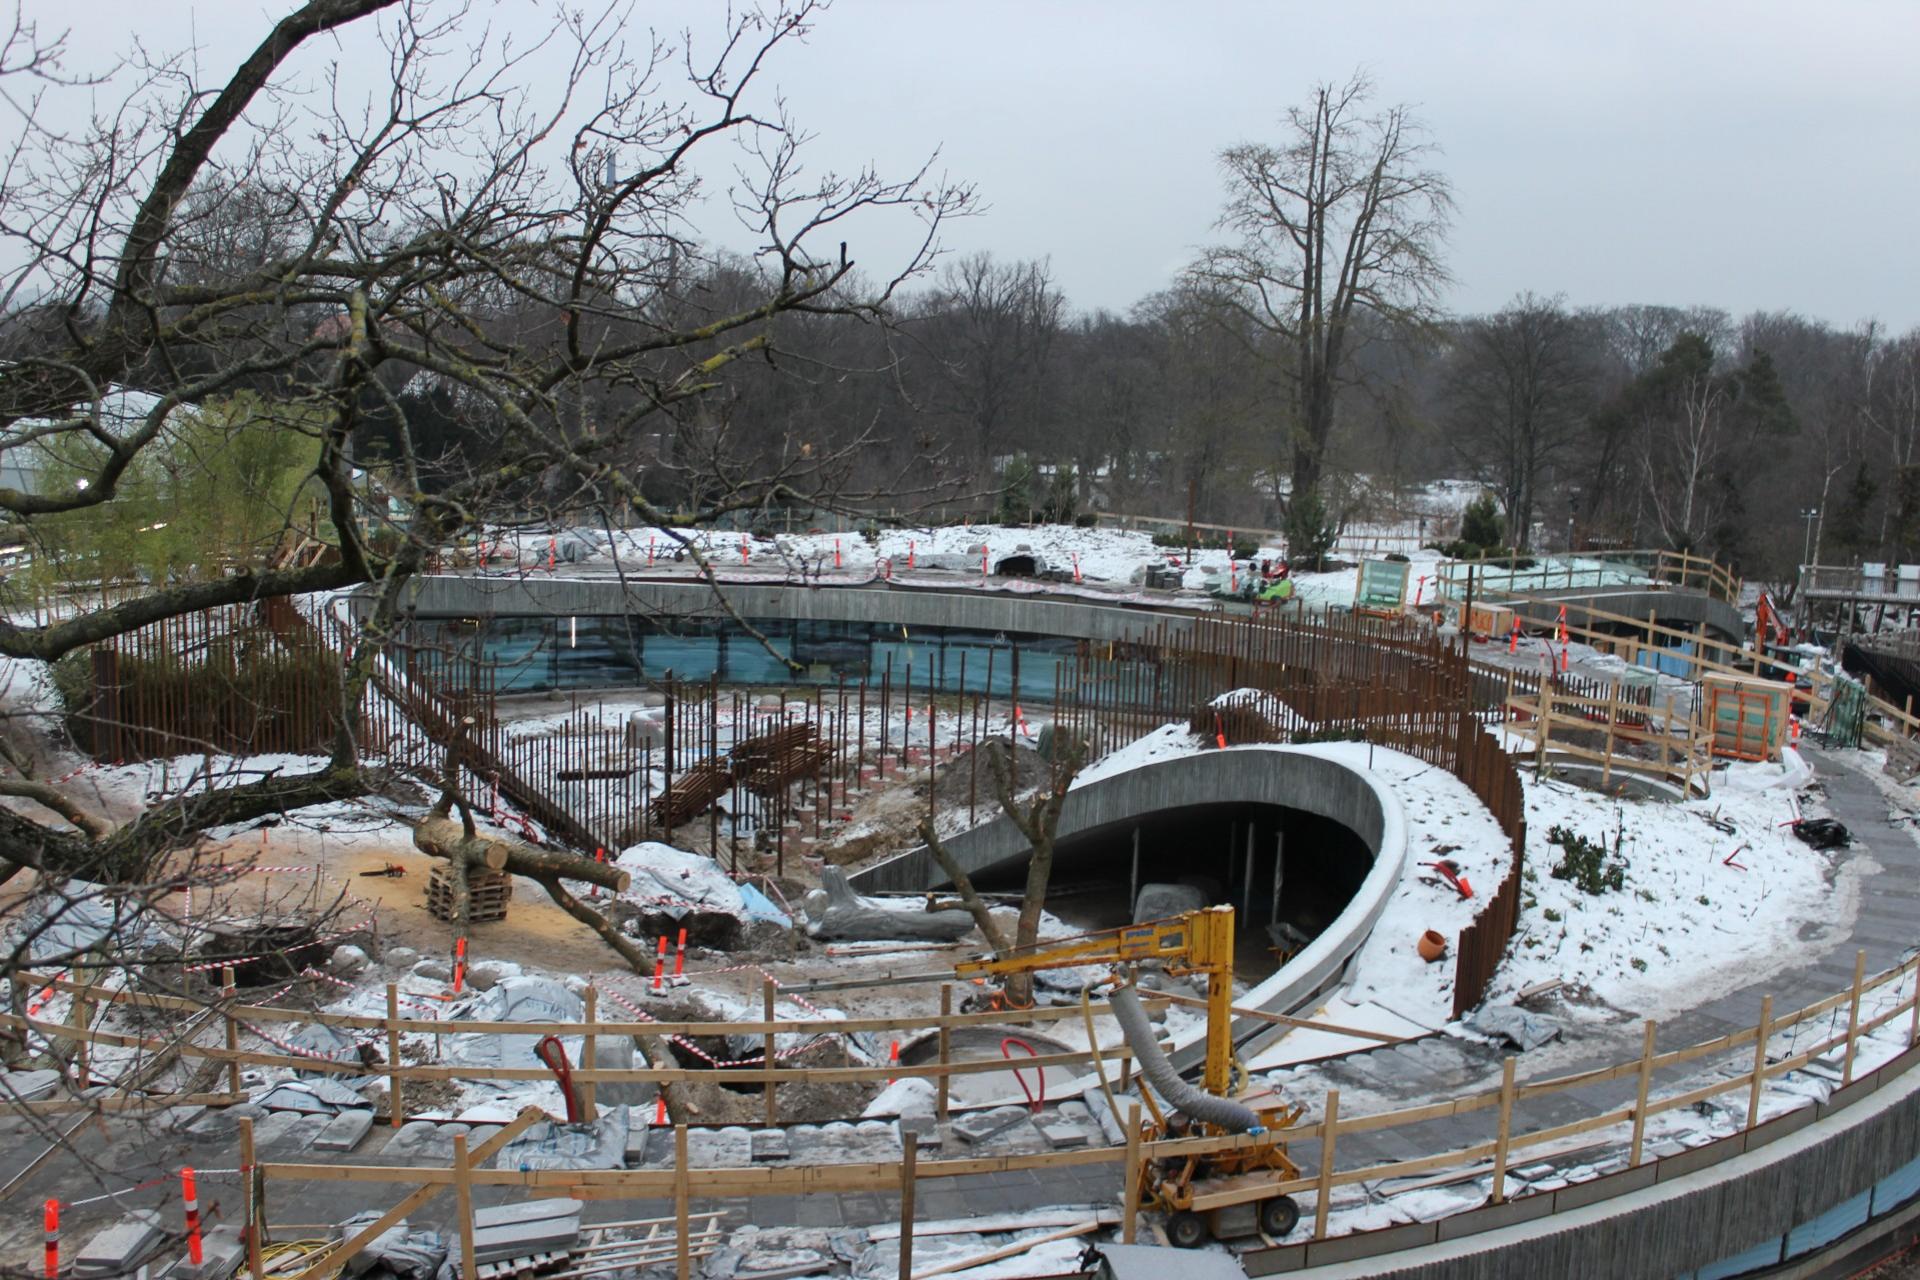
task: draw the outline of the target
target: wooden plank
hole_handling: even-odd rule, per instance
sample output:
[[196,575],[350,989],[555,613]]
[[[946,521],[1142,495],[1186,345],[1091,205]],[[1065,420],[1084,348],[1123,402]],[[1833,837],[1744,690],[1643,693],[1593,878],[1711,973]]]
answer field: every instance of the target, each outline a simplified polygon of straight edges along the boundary
[[691,1265],[689,1231],[689,1202],[691,1173],[688,1152],[688,1134],[686,1124],[676,1124],[674,1128],[675,1167],[674,1172],[674,1205],[676,1238],[676,1280],[691,1280]]
[[458,1134],[453,1139],[456,1204],[456,1226],[458,1234],[463,1277],[477,1274],[475,1252],[475,1228],[473,1214],[471,1172],[466,1134]]
[[906,1131],[901,1134],[902,1152],[900,1179],[901,1212],[899,1240],[898,1275],[907,1276],[911,1274],[914,1227],[918,1133]]
[[1636,1099],[1633,1109],[1633,1128],[1630,1149],[1630,1167],[1637,1167],[1642,1161],[1649,1089],[1655,1049],[1656,1023],[1650,1019],[1645,1022],[1643,1037],[1643,1051],[1640,1059]]
[[1093,1221],[1062,1229],[949,1262],[922,1272],[913,1273],[912,1280],[925,1280],[980,1266],[1024,1253],[1042,1244],[1089,1234],[1099,1229],[1100,1223]]
[[1505,1197],[1504,1188],[1511,1129],[1514,1086],[1515,1058],[1509,1054],[1503,1060],[1501,1095],[1496,1136],[1490,1202],[1494,1204],[1502,1203]]
[[1751,1088],[1746,1123],[1746,1129],[1753,1129],[1758,1123],[1761,1100],[1766,1078],[1766,1052],[1771,1030],[1772,997],[1770,993],[1763,996],[1751,1076]]
[[1866,958],[1865,949],[1858,949],[1856,956],[1850,994],[1848,1025],[1843,1063],[1842,1086],[1851,1085],[1859,1031],[1862,988]]
[[1143,1168],[1141,1157],[1141,1104],[1136,1101],[1130,1104],[1127,1124],[1125,1166],[1125,1189],[1122,1207],[1122,1239],[1125,1244],[1135,1244],[1137,1220],[1139,1214]]
[[[421,1187],[404,1198],[374,1222],[348,1239],[322,1252],[295,1280],[318,1280],[336,1270],[394,1224],[438,1195],[447,1183],[436,1180]],[[471,1153],[472,1162],[485,1162],[535,1122],[546,1117],[538,1108],[527,1107]],[[447,1174],[452,1179],[455,1171],[449,1169],[432,1171]],[[262,1166],[270,1172],[276,1166]]]
[[1313,1230],[1313,1240],[1325,1239],[1330,1203],[1338,1123],[1339,1089],[1328,1089],[1325,1099],[1320,1154],[1319,1183]]

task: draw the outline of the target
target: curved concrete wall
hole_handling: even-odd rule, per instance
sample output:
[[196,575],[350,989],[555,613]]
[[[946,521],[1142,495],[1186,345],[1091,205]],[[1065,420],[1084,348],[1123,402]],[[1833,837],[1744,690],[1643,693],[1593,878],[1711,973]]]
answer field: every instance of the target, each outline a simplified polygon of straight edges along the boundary
[[1540,598],[1554,603],[1522,603],[1515,609],[1529,625],[1539,628],[1551,627],[1557,619],[1558,605],[1565,602],[1570,625],[1608,627],[1605,618],[1595,623],[1583,607],[1642,620],[1652,614],[1660,625],[1688,628],[1704,623],[1709,632],[1722,640],[1739,641],[1745,637],[1745,622],[1739,610],[1731,603],[1696,592],[1629,588],[1602,591],[1540,592]]
[[[1034,597],[1029,592],[892,588],[881,585],[814,588],[781,584],[723,584],[728,601],[740,616],[816,621],[850,621],[1030,633],[1079,639],[1118,640],[1164,622],[1175,635],[1190,627],[1194,611]],[[625,587],[614,577],[494,578],[446,575],[417,578],[408,591],[405,606],[431,616],[564,616],[669,614],[680,617],[725,617],[710,587],[698,582],[629,580]]]
[[[1366,939],[1400,879],[1406,857],[1406,818],[1397,798],[1365,771],[1337,760],[1344,748],[1339,746],[1246,746],[1154,763],[1077,786],[1063,805],[1057,834],[1062,838],[1104,827],[1121,826],[1156,811],[1210,804],[1260,804],[1307,811],[1340,823],[1359,836],[1373,857],[1370,870],[1348,905],[1312,943],[1244,998],[1244,1003],[1268,1012],[1289,1014],[1330,986]],[[1006,866],[1023,859],[1030,847],[1004,815],[953,837],[946,847],[969,875]],[[948,882],[924,846],[852,876],[855,887],[867,890],[923,891]],[[1245,1019],[1234,1024],[1235,1043],[1252,1051],[1284,1029]],[[1173,1060],[1183,1068],[1198,1062],[1199,1045],[1177,1039]]]
[[[1744,1252],[1853,1199],[1913,1161],[1920,1145],[1920,1051],[1916,1048],[1836,1093],[1827,1102],[1802,1108],[1743,1134],[1594,1180],[1429,1222],[1241,1255],[1250,1276],[1307,1270],[1331,1280],[1402,1276],[1407,1280],[1513,1280],[1544,1276],[1577,1276],[1598,1279],[1681,1275]],[[1818,1274],[1818,1261],[1811,1259],[1788,1273]]]

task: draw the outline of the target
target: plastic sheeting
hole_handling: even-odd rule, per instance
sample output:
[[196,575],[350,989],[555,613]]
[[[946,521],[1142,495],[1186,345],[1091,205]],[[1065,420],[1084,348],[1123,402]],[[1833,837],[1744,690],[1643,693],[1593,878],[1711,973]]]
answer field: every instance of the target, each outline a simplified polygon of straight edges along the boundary
[[610,1169],[623,1167],[630,1124],[627,1106],[606,1107],[596,1122],[571,1124],[550,1120],[536,1122],[502,1149],[494,1161],[496,1169],[525,1171],[552,1169]]
[[[582,1000],[559,981],[542,977],[522,976],[505,978],[488,991],[479,994],[457,1013],[461,1020],[540,1023],[581,1021],[585,1012]],[[445,1059],[454,1064],[485,1067],[545,1065],[533,1053],[541,1036],[473,1032],[450,1036]],[[570,1062],[579,1062],[583,1037],[563,1038]]]

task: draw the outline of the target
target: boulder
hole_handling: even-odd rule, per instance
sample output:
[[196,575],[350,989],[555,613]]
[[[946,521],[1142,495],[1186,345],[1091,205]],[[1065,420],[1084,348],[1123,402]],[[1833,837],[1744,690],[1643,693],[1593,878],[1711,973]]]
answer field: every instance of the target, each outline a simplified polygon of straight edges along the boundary
[[975,927],[971,914],[961,909],[930,911],[912,903],[897,904],[855,894],[840,867],[828,866],[822,873],[823,894],[808,894],[809,933],[812,937],[857,940],[925,940],[951,942],[960,938]]
[[351,979],[365,972],[371,961],[364,949],[353,945],[340,945],[332,951],[329,961],[329,969],[335,976],[345,979]]
[[1158,920],[1206,908],[1209,902],[1202,890],[1196,886],[1184,884],[1150,883],[1142,886],[1135,900],[1132,919],[1136,923]]
[[419,954],[415,949],[403,946],[387,947],[382,956],[382,961],[385,965],[398,969],[410,968],[419,960]]

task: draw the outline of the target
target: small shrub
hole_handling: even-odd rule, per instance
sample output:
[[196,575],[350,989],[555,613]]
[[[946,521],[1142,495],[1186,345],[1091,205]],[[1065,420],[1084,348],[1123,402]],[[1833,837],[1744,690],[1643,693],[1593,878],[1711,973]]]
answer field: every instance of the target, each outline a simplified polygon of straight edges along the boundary
[[1073,522],[1076,527],[1085,528],[1094,528],[1098,526],[1100,515],[1096,512],[1081,512],[1074,516]]
[[1642,958],[1636,956],[1630,959],[1630,964],[1636,971],[1645,972],[1648,967],[1647,962]]
[[1624,860],[1609,856],[1606,846],[1556,824],[1547,833],[1547,842],[1560,846],[1563,852],[1560,859],[1551,869],[1550,874],[1555,878],[1572,882],[1584,893],[1595,896],[1611,890],[1623,890],[1627,866]]
[[1552,908],[1547,908],[1544,912],[1544,916],[1547,921],[1551,923],[1555,923],[1560,922],[1563,918],[1560,912]]

